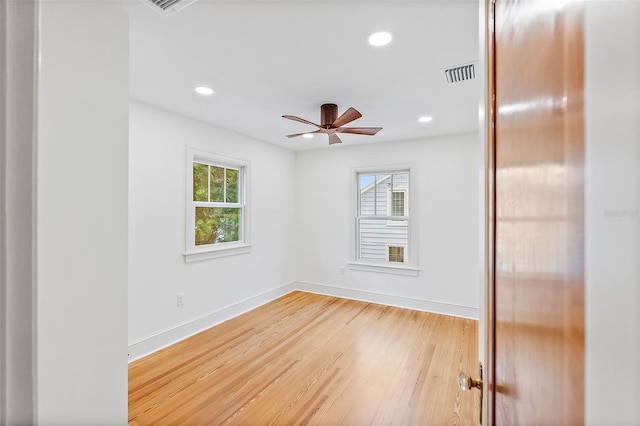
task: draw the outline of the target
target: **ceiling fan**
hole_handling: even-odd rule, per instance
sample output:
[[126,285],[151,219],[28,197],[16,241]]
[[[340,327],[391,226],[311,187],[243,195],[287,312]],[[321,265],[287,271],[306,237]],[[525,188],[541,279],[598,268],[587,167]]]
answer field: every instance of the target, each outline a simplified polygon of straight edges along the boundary
[[329,145],[343,143],[336,133],[346,133],[368,135],[374,135],[383,128],[379,127],[341,127],[361,117],[363,115],[351,106],[348,110],[338,117],[338,109],[336,104],[323,104],[321,107],[321,124],[319,125],[304,119],[290,115],[284,115],[281,117],[318,127],[318,131],[308,132],[287,135],[288,138],[298,137],[307,134],[320,133],[329,134]]

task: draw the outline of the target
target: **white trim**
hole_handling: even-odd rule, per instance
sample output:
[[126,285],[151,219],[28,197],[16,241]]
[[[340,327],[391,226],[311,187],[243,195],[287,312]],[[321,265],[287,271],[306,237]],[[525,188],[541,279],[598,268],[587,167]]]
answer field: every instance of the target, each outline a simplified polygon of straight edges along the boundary
[[213,311],[159,331],[128,343],[129,362],[135,361],[188,338],[208,329],[259,307],[294,291],[300,291],[403,308],[477,320],[478,316],[478,308],[474,307],[395,295],[358,289],[351,289],[329,285],[300,282],[292,282],[287,284],[221,307]]
[[129,362],[139,359],[185,339],[221,323],[259,307],[296,290],[295,281],[275,288],[221,307],[210,312],[156,332],[128,343]]
[[6,170],[6,162],[8,139],[7,130],[8,114],[6,82],[8,71],[7,60],[8,56],[7,41],[8,36],[7,25],[7,2],[0,2],[0,75],[4,76],[0,80],[0,331],[0,378],[0,424],[7,424],[8,420],[6,415],[7,395],[6,375],[7,371],[7,338],[6,334],[7,324],[6,314],[8,305],[6,298],[7,286],[6,266],[8,262],[8,256],[6,236],[7,226],[6,212],[8,203],[6,199],[6,190],[8,180]]
[[199,252],[188,253],[184,253],[184,259],[185,263],[191,263],[210,259],[214,259],[224,257],[247,253],[251,252],[252,244],[240,244],[242,245],[228,246],[221,247],[218,249],[209,249],[205,251]]
[[478,320],[479,308],[470,306],[449,303],[396,295],[359,289],[352,289],[323,284],[310,283],[306,282],[296,282],[296,288],[301,291],[348,299],[380,304],[414,310],[471,319]]
[[[186,180],[185,203],[185,238],[184,261],[188,263],[247,253],[251,251],[250,222],[250,161],[211,153],[187,147],[185,169]],[[228,206],[234,208],[240,208],[242,219],[240,233],[240,241],[200,246],[194,244],[192,231],[195,227],[195,206],[203,203],[193,201],[193,162],[204,164],[224,167],[228,169],[238,170],[239,202]],[[212,203],[206,202],[207,206],[219,206],[224,207],[228,203]]]
[[40,1],[26,2],[4,2],[0,3],[0,209],[0,328],[0,424],[35,423],[37,408],[37,275],[36,260],[37,234],[36,230],[37,178],[37,121],[39,33]]
[[397,164],[381,164],[368,166],[358,167],[353,168],[353,171],[360,174],[375,174],[376,172],[389,173],[398,173],[403,172],[412,167],[415,166],[415,163],[399,163]]
[[370,272],[383,273],[416,277],[419,275],[420,269],[408,266],[399,266],[407,264],[393,263],[382,263],[378,264],[361,262],[348,262],[348,266],[350,270],[354,270]]
[[242,160],[219,155],[189,148],[188,149],[193,155],[192,162],[213,166],[226,168],[227,169],[231,169],[239,171],[246,161]]

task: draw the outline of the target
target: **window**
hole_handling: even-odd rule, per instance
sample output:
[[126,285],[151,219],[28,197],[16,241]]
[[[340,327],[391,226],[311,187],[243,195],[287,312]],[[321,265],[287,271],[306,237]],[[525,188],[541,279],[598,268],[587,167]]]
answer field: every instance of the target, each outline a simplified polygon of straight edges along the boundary
[[405,246],[387,246],[387,260],[392,263],[405,263],[405,258],[404,254],[405,252]]
[[404,216],[406,211],[406,191],[402,190],[395,190],[391,192],[390,215],[393,216]]
[[247,215],[246,198],[248,174],[248,162],[226,158],[189,149],[187,159],[187,199],[186,260],[191,261],[244,252],[247,247]]
[[[402,189],[397,187],[392,189],[391,185],[387,185],[387,196],[389,201],[387,204],[387,216],[404,217],[408,209],[408,203],[407,188]],[[404,221],[396,220],[387,221],[387,226],[405,226],[408,224]]]
[[[411,231],[410,205],[410,170],[402,170],[363,172],[356,172],[357,189],[356,194],[357,198],[356,219],[356,259],[351,265],[358,269],[389,271],[379,268],[394,268],[401,269],[405,272],[411,270],[416,272],[408,275],[417,275],[417,269],[412,269],[412,246],[410,240]],[[376,267],[374,269],[360,267],[364,265]]]

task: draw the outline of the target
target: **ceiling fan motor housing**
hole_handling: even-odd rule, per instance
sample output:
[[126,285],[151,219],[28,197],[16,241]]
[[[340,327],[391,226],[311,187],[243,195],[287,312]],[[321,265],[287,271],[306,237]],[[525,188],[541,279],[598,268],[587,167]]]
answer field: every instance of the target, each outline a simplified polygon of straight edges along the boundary
[[338,116],[338,108],[336,104],[323,104],[321,107],[321,124],[324,128],[329,129]]

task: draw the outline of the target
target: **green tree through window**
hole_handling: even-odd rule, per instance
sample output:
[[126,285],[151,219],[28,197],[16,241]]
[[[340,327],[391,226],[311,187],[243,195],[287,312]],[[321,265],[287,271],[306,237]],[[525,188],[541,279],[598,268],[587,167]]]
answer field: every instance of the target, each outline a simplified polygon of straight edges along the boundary
[[243,207],[240,202],[241,198],[239,180],[240,170],[231,168],[194,162],[193,167],[193,200],[196,204],[195,211],[195,246],[241,241],[241,228]]

